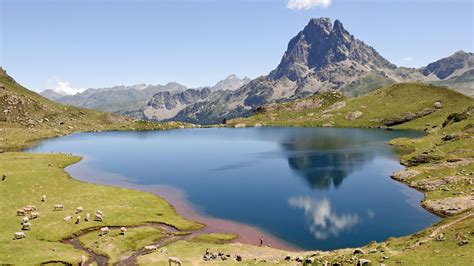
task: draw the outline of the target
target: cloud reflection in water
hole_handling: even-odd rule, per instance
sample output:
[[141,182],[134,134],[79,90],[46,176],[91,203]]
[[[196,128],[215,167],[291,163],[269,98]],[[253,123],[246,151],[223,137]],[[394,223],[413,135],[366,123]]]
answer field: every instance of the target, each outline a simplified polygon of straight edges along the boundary
[[309,229],[316,239],[326,239],[330,236],[337,236],[341,231],[348,230],[359,222],[359,216],[356,214],[347,214],[337,215],[331,208],[331,203],[326,197],[321,200],[316,200],[310,197],[291,197],[289,201],[290,206],[304,210],[305,215],[309,216],[311,221],[309,227]]

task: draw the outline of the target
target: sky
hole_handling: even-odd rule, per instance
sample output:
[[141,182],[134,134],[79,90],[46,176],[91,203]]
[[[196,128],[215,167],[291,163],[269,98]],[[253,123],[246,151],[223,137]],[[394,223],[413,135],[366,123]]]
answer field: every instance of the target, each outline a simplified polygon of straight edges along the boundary
[[398,66],[419,67],[447,56],[459,50],[474,52],[474,1],[470,0],[235,0],[81,0],[0,0],[0,65],[21,84],[32,90],[60,89],[72,92],[85,89],[138,84],[165,84],[169,82],[178,82],[190,87],[211,86],[231,73],[252,78],[267,74],[278,65],[290,39],[294,36],[314,17],[328,17],[333,20],[339,19],[351,34],[373,47],[383,56]]

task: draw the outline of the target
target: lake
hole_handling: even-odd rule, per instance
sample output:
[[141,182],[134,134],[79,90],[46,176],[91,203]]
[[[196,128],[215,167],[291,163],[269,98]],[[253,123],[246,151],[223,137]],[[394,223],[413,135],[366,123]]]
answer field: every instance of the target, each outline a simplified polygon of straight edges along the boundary
[[197,212],[203,215],[237,222],[258,228],[282,240],[300,248],[326,250],[338,248],[361,246],[373,240],[380,241],[392,236],[401,236],[416,232],[436,222],[439,218],[420,207],[423,194],[389,178],[391,173],[402,169],[397,151],[387,144],[388,140],[398,137],[420,137],[423,133],[410,131],[392,131],[373,129],[298,128],[264,127],[232,129],[227,128],[187,129],[167,131],[81,133],[43,141],[28,151],[37,152],[65,152],[84,156],[84,160],[66,169],[75,177],[84,181],[128,187],[143,187],[159,185],[178,189]]

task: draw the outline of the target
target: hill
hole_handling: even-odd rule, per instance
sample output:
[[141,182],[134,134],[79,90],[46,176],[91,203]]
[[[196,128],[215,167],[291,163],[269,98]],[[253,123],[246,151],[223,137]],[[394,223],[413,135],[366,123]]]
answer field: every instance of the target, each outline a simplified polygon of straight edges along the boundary
[[69,106],[53,102],[32,91],[25,88],[19,84],[11,77],[6,72],[3,68],[0,68],[0,149],[2,150],[23,148],[31,142],[38,139],[68,134],[73,132],[86,131],[117,130],[164,129],[182,126],[178,123],[162,124],[141,121],[118,115]]
[[473,99],[461,93],[445,88],[419,83],[401,83],[387,86],[356,98],[349,98],[338,92],[328,92],[285,103],[271,103],[261,106],[251,117],[232,120],[227,123],[232,125],[243,123],[250,125],[258,123],[266,125],[319,126],[356,127],[389,127],[402,129],[432,130],[432,126],[440,126],[449,114],[461,111],[474,104]]

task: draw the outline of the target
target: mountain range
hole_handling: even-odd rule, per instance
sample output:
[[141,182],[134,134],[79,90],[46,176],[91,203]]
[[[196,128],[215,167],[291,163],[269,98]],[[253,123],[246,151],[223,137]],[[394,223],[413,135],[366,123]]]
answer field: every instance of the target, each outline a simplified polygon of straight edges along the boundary
[[[340,91],[349,96],[358,96],[383,86],[400,82],[422,82],[451,87],[470,96],[474,96],[474,53],[459,51],[448,57],[439,60],[419,69],[396,66],[380,55],[376,50],[350,34],[339,20],[333,22],[328,18],[311,19],[304,29],[289,41],[287,49],[277,67],[267,75],[252,80],[239,78],[232,75],[210,88],[193,89],[160,87],[154,90],[127,90],[121,92],[102,89],[93,94],[86,92],[72,96],[60,97],[57,101],[73,105],[120,113],[143,119],[162,121],[173,120],[205,124],[222,122],[224,118],[228,119],[250,115],[257,107],[270,102],[284,102],[327,91]],[[117,97],[121,94],[122,100],[110,101]],[[97,97],[102,93],[107,94],[107,97]],[[133,95],[140,94],[140,98]]]
[[[213,87],[208,87],[191,89],[181,84],[174,82],[167,83],[166,85],[154,85],[138,84],[130,86],[121,85],[108,88],[94,88],[88,89],[83,92],[72,95],[68,95],[62,92],[54,91],[50,89],[42,91],[41,95],[49,99],[57,102],[74,106],[99,110],[117,113],[137,113],[148,105],[156,107],[160,97],[164,97],[164,100],[174,98],[181,103],[179,106],[184,106],[196,102],[189,99],[181,101],[179,95],[183,94],[188,95],[199,93],[203,90],[205,91],[234,90],[239,88],[251,81],[247,76],[241,79],[236,75],[232,74],[217,83]],[[155,116],[142,116],[146,119],[153,120]],[[174,105],[170,102],[166,106]]]

